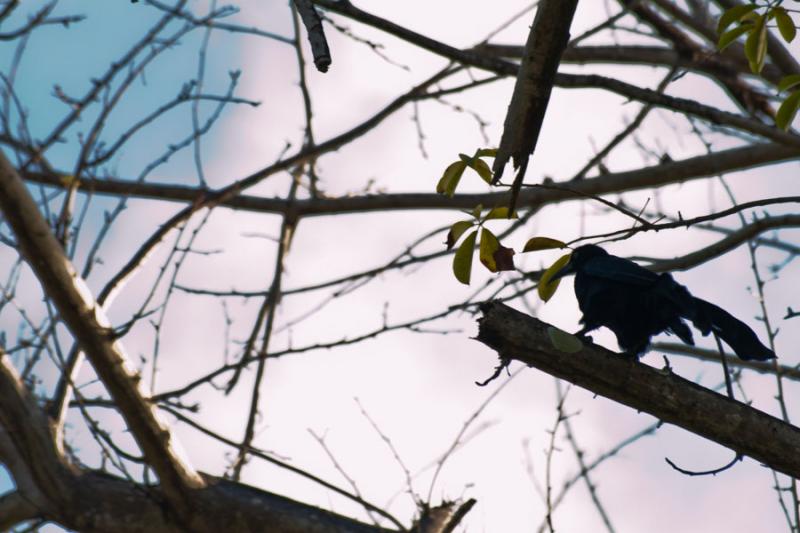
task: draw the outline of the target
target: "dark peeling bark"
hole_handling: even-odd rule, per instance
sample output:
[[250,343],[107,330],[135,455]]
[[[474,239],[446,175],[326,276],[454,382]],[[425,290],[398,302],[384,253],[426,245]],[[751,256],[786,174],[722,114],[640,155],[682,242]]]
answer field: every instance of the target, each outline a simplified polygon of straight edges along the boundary
[[478,340],[495,350],[503,360],[517,360],[622,404],[652,415],[665,422],[676,425],[754,459],[789,476],[800,478],[800,429],[743,403],[733,400],[678,376],[668,369],[660,370],[621,356],[599,346],[586,343],[576,353],[565,353],[554,345],[549,332],[560,330],[498,302],[488,302],[482,308],[483,316],[479,321]]
[[528,36],[505,121],[502,137],[493,168],[494,175],[493,182],[497,183],[501,177],[506,164],[510,158],[518,172],[514,181],[510,203],[513,212],[529,159],[535,149],[562,54],[569,40],[569,31],[577,5],[577,0],[542,0],[538,5],[536,15]]

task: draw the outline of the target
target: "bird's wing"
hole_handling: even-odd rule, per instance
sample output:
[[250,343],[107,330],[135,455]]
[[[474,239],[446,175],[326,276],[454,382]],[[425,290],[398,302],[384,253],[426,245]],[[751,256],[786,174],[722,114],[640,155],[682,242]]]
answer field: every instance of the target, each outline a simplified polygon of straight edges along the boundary
[[609,255],[593,258],[585,263],[582,270],[588,275],[633,286],[647,287],[653,285],[658,279],[658,275],[631,261],[623,258]]

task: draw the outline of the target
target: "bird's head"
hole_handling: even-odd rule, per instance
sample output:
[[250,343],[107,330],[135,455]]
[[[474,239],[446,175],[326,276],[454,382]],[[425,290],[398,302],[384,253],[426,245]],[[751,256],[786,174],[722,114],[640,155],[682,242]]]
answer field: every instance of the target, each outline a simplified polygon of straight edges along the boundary
[[591,244],[587,244],[578,247],[573,250],[567,263],[551,277],[551,281],[568,275],[577,273],[580,268],[588,261],[594,258],[602,256],[606,256],[609,254],[604,249],[596,245]]

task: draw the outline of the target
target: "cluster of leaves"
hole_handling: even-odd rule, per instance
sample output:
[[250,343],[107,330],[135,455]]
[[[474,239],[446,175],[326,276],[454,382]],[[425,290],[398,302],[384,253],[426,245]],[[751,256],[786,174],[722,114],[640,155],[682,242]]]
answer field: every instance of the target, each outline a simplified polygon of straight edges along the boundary
[[[517,212],[510,212],[509,207],[496,207],[485,209],[483,205],[479,205],[469,211],[465,211],[471,218],[455,222],[450,228],[445,243],[448,250],[453,249],[460,242],[455,252],[452,267],[454,275],[459,282],[466,284],[470,283],[474,256],[477,242],[479,261],[491,272],[515,270],[514,259],[515,251],[511,248],[502,245],[497,236],[485,226],[486,222],[493,220],[518,218]],[[482,158],[496,156],[496,149],[477,149],[474,155],[459,154],[459,160],[448,165],[438,183],[436,189],[438,193],[452,197],[466,169],[471,168],[487,183],[492,184],[492,172],[489,165]],[[560,258],[543,273],[538,285],[538,293],[542,300],[546,301],[550,299],[558,287],[560,279],[552,279],[554,274],[568,262],[570,255],[566,254]],[[552,249],[562,249],[567,247],[566,243],[549,237],[533,237],[526,242],[521,253]]]
[[[483,205],[479,205],[469,212],[471,219],[455,222],[448,233],[446,244],[448,249],[452,249],[459,240],[464,236],[463,240],[456,250],[453,261],[453,272],[457,280],[465,284],[470,283],[472,265],[475,247],[480,233],[480,238],[478,247],[480,262],[491,272],[511,270],[515,269],[513,260],[514,250],[502,245],[494,233],[484,225],[488,220],[503,219],[509,218],[508,207],[497,207],[490,209],[483,215]],[[512,214],[511,218],[517,218],[517,214]]]
[[[744,52],[753,73],[758,74],[762,71],[765,62],[768,43],[768,22],[774,21],[782,38],[789,44],[796,38],[797,29],[787,9],[782,6],[782,0],[761,4],[756,2],[733,7],[725,11],[720,17],[717,30],[719,34],[718,49],[721,51],[737,40],[741,36],[745,35]],[[779,92],[791,91],[779,107],[775,119],[776,125],[782,129],[787,129],[793,120],[800,106],[800,75],[795,74],[783,78],[778,85]]]

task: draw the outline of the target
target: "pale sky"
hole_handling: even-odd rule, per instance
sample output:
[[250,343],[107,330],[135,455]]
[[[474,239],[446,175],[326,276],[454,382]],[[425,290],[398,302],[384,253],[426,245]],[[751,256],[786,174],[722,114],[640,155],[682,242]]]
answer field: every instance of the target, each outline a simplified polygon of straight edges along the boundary
[[[507,376],[482,389],[473,383],[490,375],[496,363],[495,353],[475,340],[475,316],[461,315],[426,326],[452,331],[447,335],[392,332],[356,345],[270,359],[262,392],[262,416],[254,443],[341,487],[348,485],[309,431],[324,435],[327,446],[364,496],[408,523],[414,510],[401,466],[361,412],[356,398],[395,447],[414,477],[413,490],[424,499],[431,489],[431,463],[447,450],[467,419]],[[704,470],[725,464],[734,453],[670,425],[628,447],[593,473],[600,497],[618,532],[786,531],[770,471],[749,458],[717,477],[690,478],[673,471],[663,460],[667,456],[686,469]],[[546,508],[526,470],[529,461],[539,483],[544,483],[547,450],[555,415],[555,379],[534,369],[524,369],[470,426],[483,429],[447,461],[431,491],[434,505],[442,499],[476,498],[478,502],[463,522],[464,532],[536,532]],[[303,114],[293,48],[277,41],[213,34],[205,79],[210,92],[224,92],[230,70],[242,69],[237,95],[263,102],[260,107],[230,109],[203,142],[205,173],[211,186],[225,185],[273,162],[289,141],[295,151],[302,142]],[[319,160],[322,189],[331,196],[359,192],[369,180],[389,192],[432,192],[443,169],[460,153],[486,146],[473,118],[432,101],[418,106],[428,159],[420,155],[412,108],[406,106],[365,137]],[[126,2],[91,3],[64,0],[56,12],[88,14],[88,20],[70,28],[50,27],[33,34],[16,83],[35,137],[45,135],[67,109],[51,95],[54,83],[76,96],[153,21],[151,8]],[[357,291],[332,301],[304,322],[284,327],[328,298],[325,290],[284,298],[272,349],[331,341],[379,328],[386,303],[389,324],[427,315],[465,299],[491,275],[476,264],[469,289],[452,278],[449,256],[416,269],[382,275]],[[345,131],[445,65],[445,60],[334,15],[360,36],[386,45],[382,52],[411,72],[384,61],[367,48],[327,28],[334,61],[328,74],[308,70],[318,142]],[[301,287],[385,263],[426,232],[465,217],[459,212],[413,211],[314,218],[301,221],[287,262],[284,288]],[[178,278],[182,286],[263,291],[271,279],[275,244],[254,234],[275,236],[279,217],[218,208],[200,234],[194,248],[221,253],[193,256]],[[603,146],[640,107],[617,97],[595,91],[555,89],[527,180],[568,179],[599,146]],[[178,386],[220,365],[225,348],[223,308],[215,299],[178,293],[170,304],[160,348],[158,391]],[[525,6],[525,2],[412,1],[357,3],[364,9],[456,47],[470,47]],[[564,406],[588,461],[652,422],[654,418],[573,387]],[[763,336],[746,248],[739,249],[676,278],[698,295],[729,309]],[[173,96],[195,73],[199,31],[146,71],[146,85],[137,80],[130,99],[109,121],[109,132],[116,131]],[[88,285],[96,292],[153,230],[182,206],[134,199],[115,227]],[[291,473],[254,459],[244,471],[243,482],[367,521],[361,508]],[[109,174],[132,179],[170,143],[192,131],[187,107],[134,141],[108,169]],[[235,441],[243,432],[253,372],[229,398],[205,386],[185,399],[203,404],[198,420]],[[783,364],[797,364],[797,326],[780,320],[788,306],[800,307],[796,282],[800,269],[795,261],[767,286],[767,306],[781,330],[776,349]],[[729,181],[739,201],[800,193],[794,163],[730,175]],[[619,254],[672,258],[719,239],[717,234],[677,231],[641,235],[609,249]],[[689,136],[687,123],[671,113],[655,110],[645,122],[641,138],[650,146],[665,146],[674,160],[702,153],[701,143]],[[487,122],[488,146],[497,145],[514,80],[508,79],[447,100],[480,114]],[[720,187],[698,182],[664,189],[657,200],[665,210],[690,216],[729,206]],[[543,235],[568,240],[581,235],[578,203],[543,209],[509,245],[519,250],[528,236]],[[233,451],[179,423],[173,427],[193,466],[208,473],[223,474]],[[582,483],[573,488],[552,517],[559,532],[603,531],[602,523]],[[245,2],[233,21],[291,37],[290,13],[285,3]],[[116,324],[126,320],[142,300],[167,253],[162,248],[121,293],[108,312]],[[579,311],[568,281],[546,306],[529,295],[541,318],[569,331],[578,330]],[[721,90],[690,74],[673,84],[668,93],[728,108]],[[189,150],[153,172],[148,181],[198,184]],[[742,383],[754,406],[775,415],[774,378],[745,373]],[[233,340],[245,339],[261,300],[228,298]],[[670,356],[675,372],[709,387],[720,384],[719,366]],[[554,491],[576,472],[575,458],[562,432],[557,434],[552,466]],[[653,88],[665,73],[656,69],[589,66],[585,69]],[[88,465],[97,466],[97,450],[75,411],[68,436]],[[143,321],[123,341],[134,363],[153,350],[152,329]],[[604,19],[605,2],[581,1],[572,30],[575,35]],[[590,234],[631,224],[588,204],[585,230]],[[627,141],[606,161],[612,172],[642,165],[641,153]],[[54,167],[70,171],[79,124],[50,155]],[[528,14],[495,39],[499,43],[523,43],[533,15]],[[285,194],[289,181],[284,173],[251,190],[249,194]],[[559,253],[531,254],[518,263],[529,270],[548,265]],[[90,211],[86,230],[90,232],[113,202],[102,197]],[[0,313],[0,328],[12,339],[20,316]],[[33,281],[25,281],[32,291],[20,299],[35,309],[41,297]],[[0,45],[0,67],[5,72],[15,44]],[[488,189],[475,175],[464,177],[464,191]],[[641,208],[652,192],[625,195],[628,204]],[[426,241],[419,253],[442,249],[443,234]],[[0,279],[4,279],[13,256],[0,249]],[[763,266],[784,259],[782,253],[763,251]],[[611,333],[596,334],[594,340],[616,350]],[[650,352],[642,362],[662,367],[661,354]],[[119,431],[119,421],[99,411],[100,419]],[[790,413],[800,390],[789,383]],[[786,241],[797,242],[799,231],[781,232]],[[79,378],[84,383],[93,379],[88,364]],[[83,391],[89,397],[101,390],[94,384]],[[199,14],[205,3],[189,2]],[[44,376],[43,393],[53,378]]]

